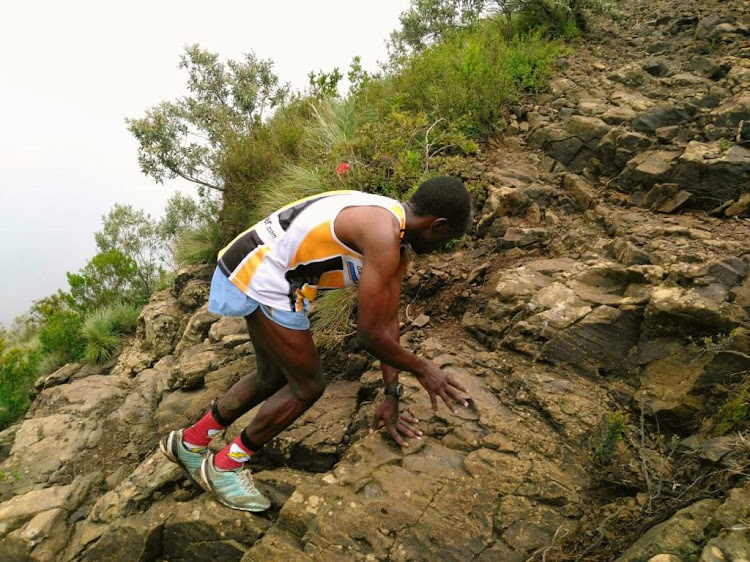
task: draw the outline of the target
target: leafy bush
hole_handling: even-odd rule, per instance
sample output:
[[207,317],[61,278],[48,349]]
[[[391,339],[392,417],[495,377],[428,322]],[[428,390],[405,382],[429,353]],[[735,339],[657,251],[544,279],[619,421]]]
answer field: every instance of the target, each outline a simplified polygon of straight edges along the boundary
[[561,45],[546,40],[539,34],[533,34],[507,42],[494,19],[480,21],[473,27],[459,33],[444,43],[433,46],[411,60],[395,78],[396,89],[402,94],[402,108],[426,112],[431,120],[442,118],[454,124],[462,131],[473,138],[482,138],[498,130],[503,113],[509,103],[515,102],[525,93],[542,91],[546,86],[555,59],[561,51]]
[[37,375],[37,366],[41,357],[40,352],[34,351],[28,352],[18,348],[5,349],[4,342],[0,339],[0,430],[5,429],[23,415],[30,405],[29,394]]
[[42,353],[55,355],[62,363],[75,362],[82,358],[85,350],[85,341],[81,333],[83,319],[80,313],[69,309],[60,308],[44,319],[39,330],[39,339]]
[[85,358],[91,363],[103,363],[110,359],[120,348],[122,336],[135,331],[140,310],[138,307],[125,303],[117,303],[109,307],[104,307],[96,310],[87,316],[83,324],[82,332],[85,340]]

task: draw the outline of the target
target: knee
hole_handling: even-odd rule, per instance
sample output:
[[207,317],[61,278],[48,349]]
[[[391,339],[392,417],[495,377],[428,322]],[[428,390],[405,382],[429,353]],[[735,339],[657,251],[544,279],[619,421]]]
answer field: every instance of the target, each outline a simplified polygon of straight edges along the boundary
[[310,405],[317,401],[323,394],[326,387],[326,383],[323,376],[322,370],[318,369],[311,375],[302,378],[296,381],[296,384],[290,385],[292,391],[296,398],[306,404]]

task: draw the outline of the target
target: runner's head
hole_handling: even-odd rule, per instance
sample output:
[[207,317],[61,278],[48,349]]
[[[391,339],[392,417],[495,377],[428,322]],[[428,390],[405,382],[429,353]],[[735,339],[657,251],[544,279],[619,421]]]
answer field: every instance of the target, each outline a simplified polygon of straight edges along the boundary
[[472,209],[470,196],[464,185],[459,179],[448,176],[440,176],[428,180],[422,183],[406,203],[409,208],[417,217],[432,220],[421,221],[422,228],[411,230],[407,228],[405,239],[417,253],[425,253],[441,249],[452,239],[462,236],[469,227],[472,217]]

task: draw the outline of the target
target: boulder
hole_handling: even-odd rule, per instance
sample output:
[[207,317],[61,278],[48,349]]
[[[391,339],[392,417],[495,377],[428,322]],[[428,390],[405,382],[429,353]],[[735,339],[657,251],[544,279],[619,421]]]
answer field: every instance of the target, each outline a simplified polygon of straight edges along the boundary
[[679,152],[674,151],[648,150],[637,155],[626,163],[625,167],[619,177],[620,182],[626,186],[635,187],[639,187],[647,189],[651,188],[654,184],[666,182],[670,176],[675,160],[680,156]]
[[[284,466],[316,472],[324,472],[330,469],[338,460],[346,445],[346,440],[356,409],[359,384],[354,382],[342,381],[329,384],[323,396],[305,413],[281,434],[266,445],[256,461],[262,464],[275,467]],[[227,441],[235,438],[257,414],[257,408],[237,420],[226,432],[225,438]]]
[[155,364],[158,360],[172,352],[179,340],[180,324],[182,313],[175,298],[168,289],[154,294],[147,305],[142,310],[138,320],[134,344],[124,350],[120,355],[117,362],[112,371],[113,374],[131,376]]
[[[736,199],[746,190],[746,186],[750,185],[750,151],[738,145],[733,146],[724,153],[719,146],[691,141],[681,156],[674,160],[672,168],[669,172],[669,181],[679,184],[681,188],[693,194],[695,198],[695,205],[704,208],[712,208],[723,202]],[[707,159],[707,154],[713,157]]]
[[633,347],[637,344],[640,333],[641,314],[636,310],[619,310],[610,306],[599,306],[581,320],[569,328],[560,332],[544,345],[542,357],[550,362],[569,364],[587,373],[625,373],[630,363],[629,355]]
[[618,558],[615,562],[639,562],[661,553],[670,553],[681,559],[688,559],[697,558],[701,551],[701,546],[706,539],[707,529],[713,514],[721,503],[719,500],[707,499],[698,502],[677,512],[672,518],[651,528]]
[[663,105],[655,107],[640,115],[632,121],[631,125],[635,131],[650,135],[654,135],[657,129],[667,126],[679,125],[683,125],[691,121],[694,116],[696,111],[694,107],[690,105],[679,106],[675,105]]
[[730,329],[731,323],[722,312],[718,303],[710,299],[703,297],[694,289],[683,289],[679,287],[659,287],[654,291],[646,308],[643,327],[645,334],[651,337],[675,336],[679,337],[711,335],[722,332],[726,332]]

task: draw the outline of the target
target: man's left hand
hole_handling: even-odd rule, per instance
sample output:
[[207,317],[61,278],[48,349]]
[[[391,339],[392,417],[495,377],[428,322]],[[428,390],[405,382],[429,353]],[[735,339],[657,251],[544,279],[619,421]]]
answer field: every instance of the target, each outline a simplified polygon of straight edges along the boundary
[[399,399],[393,396],[386,396],[376,411],[375,417],[372,425],[370,429],[371,434],[383,424],[391,436],[401,447],[410,447],[403,437],[420,439],[423,434],[418,428],[419,420],[407,415],[399,415]]

